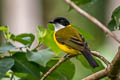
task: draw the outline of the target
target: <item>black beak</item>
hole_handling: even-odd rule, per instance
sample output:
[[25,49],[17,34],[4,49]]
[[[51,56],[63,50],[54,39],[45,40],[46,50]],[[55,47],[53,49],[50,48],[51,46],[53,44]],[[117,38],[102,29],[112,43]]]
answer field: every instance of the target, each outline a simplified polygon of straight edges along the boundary
[[55,23],[54,20],[50,20],[48,23],[54,24]]

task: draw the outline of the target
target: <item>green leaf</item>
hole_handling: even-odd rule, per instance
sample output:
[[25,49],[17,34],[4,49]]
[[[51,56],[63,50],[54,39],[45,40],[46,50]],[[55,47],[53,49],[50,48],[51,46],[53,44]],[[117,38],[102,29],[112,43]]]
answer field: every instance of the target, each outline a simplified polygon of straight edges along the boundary
[[0,26],[0,31],[8,31],[8,27],[4,26]]
[[[73,63],[69,60],[66,61],[60,65],[60,66],[55,69],[55,71],[50,74],[46,79],[47,80],[72,80],[73,77],[75,72],[75,67]],[[56,60],[51,60],[48,64],[48,66],[49,68],[56,64],[58,61]]]
[[48,30],[54,31],[55,29],[53,24],[48,24]]
[[41,41],[42,43],[43,38],[47,35],[47,30],[42,27],[38,26],[39,33],[37,33],[37,37],[40,43]]
[[[20,79],[21,80],[37,80],[35,78],[29,75],[27,75],[27,76]],[[38,78],[38,80],[39,80],[39,79]]]
[[108,25],[108,28],[112,31],[117,30],[115,29],[120,29],[120,6],[114,10],[112,16],[112,18]]
[[14,59],[7,57],[0,59],[0,78],[4,77],[7,71],[11,69],[10,68],[14,65]]
[[14,58],[15,62],[14,66],[12,68],[13,71],[16,72],[21,73],[25,73],[30,75],[34,77],[35,78],[37,79],[35,80],[39,80],[40,78],[40,66],[39,66],[36,64],[28,61],[26,57],[25,53],[21,52],[16,52],[12,57]]
[[71,0],[78,5],[83,5],[88,3],[94,0]]
[[[73,1],[76,5],[80,6],[78,5],[83,5],[87,4],[91,2],[95,2],[95,0],[70,0]],[[71,5],[70,7],[69,5],[69,11],[73,10],[72,9]]]
[[82,63],[85,68],[89,69],[93,72],[96,72],[100,70],[104,69],[104,66],[101,61],[93,56],[96,62],[98,63],[99,67],[93,68],[90,66],[88,62],[83,55],[80,55],[76,57],[77,59],[78,60]]
[[28,50],[27,49],[27,53],[26,56],[27,54],[27,59],[30,61],[34,62],[44,67],[46,67],[47,62],[53,57],[53,52],[52,52],[47,49],[43,49],[45,50],[41,50],[38,52],[32,52]]
[[108,28],[112,31],[114,31],[115,27],[116,29],[116,24],[115,20],[111,20],[108,25]]
[[23,73],[17,73],[17,72],[13,74],[18,77],[20,78],[25,77],[29,74]]
[[4,53],[4,52],[12,50],[17,48],[12,44],[13,43],[8,42],[4,44],[0,47],[0,53]]
[[53,26],[54,27],[52,24],[48,24],[48,29],[45,29],[41,27],[37,27],[39,28],[39,33],[37,35],[39,42],[41,42],[50,48],[57,54],[61,52],[61,50],[56,44],[53,39],[54,30]]
[[36,80],[36,78],[35,78],[30,75],[23,73],[15,73],[15,77],[16,76],[20,78],[19,80]]
[[33,42],[35,38],[35,36],[34,35],[30,33],[31,34],[25,33],[21,34],[16,36],[12,35],[11,39],[15,41],[19,42],[25,45],[30,47]]

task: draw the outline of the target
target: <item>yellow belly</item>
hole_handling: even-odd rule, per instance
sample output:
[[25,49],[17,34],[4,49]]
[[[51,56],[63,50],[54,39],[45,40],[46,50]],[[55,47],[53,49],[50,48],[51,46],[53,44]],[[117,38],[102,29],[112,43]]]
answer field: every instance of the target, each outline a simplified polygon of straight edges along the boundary
[[70,54],[73,55],[80,53],[80,51],[70,48],[67,48],[69,47],[60,43],[59,44],[55,37],[55,32],[54,35],[54,40],[60,49],[61,49],[65,52]]

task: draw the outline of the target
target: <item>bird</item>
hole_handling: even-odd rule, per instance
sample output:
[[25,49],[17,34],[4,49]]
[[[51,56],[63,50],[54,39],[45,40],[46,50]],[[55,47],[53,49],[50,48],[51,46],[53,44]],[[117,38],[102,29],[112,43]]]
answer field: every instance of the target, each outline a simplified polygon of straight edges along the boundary
[[55,29],[53,37],[54,40],[57,45],[61,50],[70,55],[73,55],[82,54],[86,59],[92,68],[95,68],[99,66],[98,64],[93,57],[89,48],[88,49],[88,45],[85,39],[84,38],[77,29],[74,28],[66,18],[62,17],[57,17],[54,19],[49,21],[49,23],[54,25]]

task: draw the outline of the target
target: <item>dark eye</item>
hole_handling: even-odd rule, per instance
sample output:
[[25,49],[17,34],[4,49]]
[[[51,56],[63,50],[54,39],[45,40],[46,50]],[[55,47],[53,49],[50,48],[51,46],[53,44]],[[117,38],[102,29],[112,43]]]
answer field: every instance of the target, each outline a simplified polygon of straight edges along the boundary
[[64,20],[60,20],[60,23],[63,24],[66,22]]

